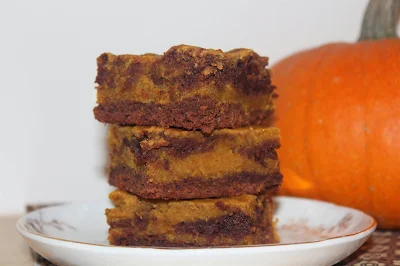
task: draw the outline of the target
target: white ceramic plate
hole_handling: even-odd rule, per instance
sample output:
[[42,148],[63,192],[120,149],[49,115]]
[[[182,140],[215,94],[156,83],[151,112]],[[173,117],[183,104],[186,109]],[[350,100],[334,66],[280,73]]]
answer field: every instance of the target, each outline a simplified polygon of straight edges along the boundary
[[229,266],[294,265],[298,266],[303,265],[331,265],[345,258],[361,246],[376,228],[376,223],[373,218],[360,211],[320,201],[287,197],[276,197],[277,206],[275,217],[279,220],[278,229],[281,239],[281,243],[277,245],[264,245],[252,246],[184,249],[174,248],[118,247],[108,245],[107,232],[108,228],[104,214],[104,209],[112,206],[108,200],[94,202],[74,203],[42,209],[28,214],[18,221],[17,228],[32,248],[44,257],[58,265],[68,266],[72,265],[81,266],[118,265],[159,266],[195,266],[199,265],[216,266]]

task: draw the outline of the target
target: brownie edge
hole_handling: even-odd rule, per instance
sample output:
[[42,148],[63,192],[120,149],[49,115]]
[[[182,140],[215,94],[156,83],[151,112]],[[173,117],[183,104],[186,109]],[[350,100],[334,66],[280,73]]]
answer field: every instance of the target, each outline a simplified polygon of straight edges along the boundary
[[268,175],[247,172],[243,172],[214,179],[200,178],[189,178],[184,180],[167,183],[152,183],[147,177],[142,174],[137,174],[129,168],[123,167],[111,169],[108,180],[110,184],[114,186],[147,199],[162,199],[166,200],[181,199],[209,198],[216,197],[227,197],[236,196],[244,194],[257,194],[271,187],[281,184],[283,176],[280,172],[272,173]]
[[196,96],[192,98],[167,104],[151,103],[145,103],[126,101],[122,101],[109,104],[100,104],[95,107],[93,111],[96,119],[101,122],[113,124],[128,125],[173,127],[191,130],[199,129],[203,132],[210,133],[215,129],[230,128],[236,128],[249,125],[258,126],[271,126],[274,121],[274,110],[270,109],[256,109],[249,112],[244,109],[241,105],[230,103],[220,103],[208,97]]

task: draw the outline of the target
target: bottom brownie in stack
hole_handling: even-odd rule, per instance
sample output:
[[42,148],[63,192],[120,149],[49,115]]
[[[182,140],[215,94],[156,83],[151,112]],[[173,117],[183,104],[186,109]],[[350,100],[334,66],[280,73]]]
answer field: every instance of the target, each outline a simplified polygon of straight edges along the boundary
[[244,195],[233,197],[171,201],[142,199],[132,194],[119,190],[111,192],[109,196],[116,208],[106,210],[107,221],[110,226],[109,239],[110,244],[122,246],[158,246],[166,247],[241,245],[264,244],[278,243],[278,238],[274,229],[274,223],[272,219],[273,211],[272,194],[276,191],[276,186],[258,195]]

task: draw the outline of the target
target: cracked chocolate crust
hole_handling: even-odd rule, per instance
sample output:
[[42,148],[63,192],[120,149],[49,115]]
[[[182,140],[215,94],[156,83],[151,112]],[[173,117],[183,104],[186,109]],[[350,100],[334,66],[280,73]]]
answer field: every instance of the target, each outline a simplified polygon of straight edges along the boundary
[[97,58],[98,72],[96,80],[101,89],[114,89],[129,90],[140,86],[140,78],[146,76],[146,82],[152,87],[170,88],[170,99],[174,100],[175,91],[186,91],[200,88],[211,85],[222,91],[226,85],[230,84],[237,90],[239,90],[245,94],[270,93],[276,88],[271,83],[271,73],[266,67],[268,64],[268,57],[262,57],[250,49],[236,49],[225,53],[220,50],[206,49],[198,47],[185,45],[172,46],[163,56],[153,54],[137,55],[114,55],[110,53],[104,53]]
[[112,185],[123,190],[127,191],[146,199],[166,199],[164,200],[179,199],[208,198],[217,197],[230,197],[245,194],[257,194],[263,191],[267,188],[281,184],[283,176],[280,172],[267,175],[248,172],[242,172],[214,179],[210,179],[206,177],[202,178],[195,178],[191,177],[184,180],[169,182],[171,183],[154,183],[150,181],[148,177],[134,172],[133,170],[126,167],[115,167],[110,170],[108,181]]
[[191,130],[200,130],[206,133],[211,133],[214,129],[229,128],[236,128],[249,125],[258,126],[270,126],[274,123],[273,109],[256,109],[248,111],[241,104],[225,103],[220,103],[208,97],[200,96],[196,96],[191,98],[167,104],[151,103],[145,103],[129,101],[122,101],[111,103],[100,104],[94,108],[94,114],[96,119],[105,123],[124,125],[156,126],[181,128]]

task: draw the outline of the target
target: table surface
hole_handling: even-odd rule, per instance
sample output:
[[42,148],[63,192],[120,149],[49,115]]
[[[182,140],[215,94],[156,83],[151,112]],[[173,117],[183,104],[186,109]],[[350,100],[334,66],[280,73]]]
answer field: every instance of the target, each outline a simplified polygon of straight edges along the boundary
[[15,225],[18,219],[18,216],[7,216],[5,217],[0,217],[0,266],[32,266],[34,262],[30,254],[30,250],[17,231]]
[[[376,231],[373,235],[358,251],[348,258],[335,265],[338,266],[352,265],[359,266],[379,266],[400,265],[400,231]],[[5,217],[0,217],[0,266],[30,266],[34,265],[34,261],[32,258],[29,248],[15,229],[15,225],[18,219],[18,216],[9,216]]]

